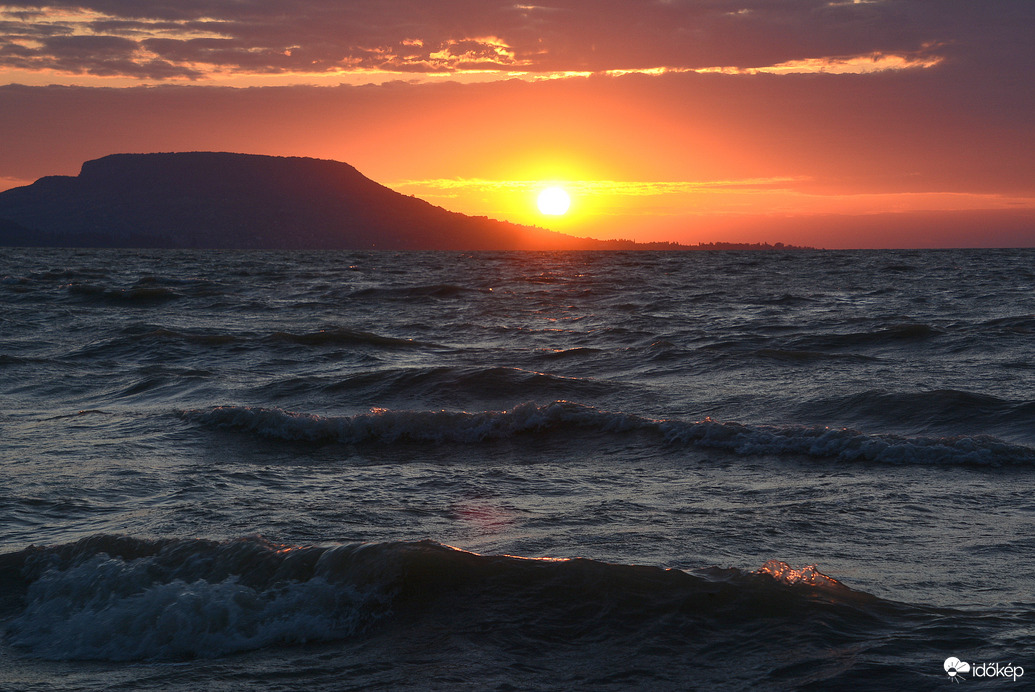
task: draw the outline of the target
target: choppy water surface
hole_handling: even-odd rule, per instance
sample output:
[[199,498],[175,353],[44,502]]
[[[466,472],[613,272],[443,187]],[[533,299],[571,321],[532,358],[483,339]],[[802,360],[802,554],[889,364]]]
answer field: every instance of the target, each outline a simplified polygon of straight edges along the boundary
[[984,251],[717,253],[283,253],[0,249],[0,689],[543,689],[944,688],[946,658],[1028,666],[1028,678],[979,681],[1018,690],[1035,675],[1035,251]]

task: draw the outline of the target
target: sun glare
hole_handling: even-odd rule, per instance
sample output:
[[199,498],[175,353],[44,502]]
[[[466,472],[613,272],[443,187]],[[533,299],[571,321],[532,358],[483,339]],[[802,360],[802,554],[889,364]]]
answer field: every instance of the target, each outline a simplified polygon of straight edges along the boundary
[[537,205],[540,212],[546,215],[559,216],[564,214],[568,211],[571,201],[567,192],[559,187],[550,187],[543,190],[539,195],[537,201]]

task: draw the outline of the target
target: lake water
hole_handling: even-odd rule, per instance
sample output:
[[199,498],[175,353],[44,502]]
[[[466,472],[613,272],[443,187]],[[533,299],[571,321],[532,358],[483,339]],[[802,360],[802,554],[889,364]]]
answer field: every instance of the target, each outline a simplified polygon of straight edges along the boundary
[[[1020,690],[1035,674],[1035,250],[625,253],[484,253],[214,252],[1,248],[0,261],[0,690],[198,689],[944,689],[956,680]],[[952,656],[971,666],[945,670]]]

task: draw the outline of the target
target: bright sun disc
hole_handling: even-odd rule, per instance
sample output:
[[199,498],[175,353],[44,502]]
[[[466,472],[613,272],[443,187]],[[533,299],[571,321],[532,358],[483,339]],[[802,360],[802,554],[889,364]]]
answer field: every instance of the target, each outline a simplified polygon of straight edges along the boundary
[[570,205],[570,198],[567,192],[558,187],[550,187],[543,190],[539,195],[537,201],[537,206],[541,213],[548,215],[553,215],[557,216],[565,214],[568,210]]

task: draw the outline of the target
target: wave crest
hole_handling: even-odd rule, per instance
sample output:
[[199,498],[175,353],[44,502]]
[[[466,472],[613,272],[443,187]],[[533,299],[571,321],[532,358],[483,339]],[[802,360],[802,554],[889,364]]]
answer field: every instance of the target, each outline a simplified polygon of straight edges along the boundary
[[343,582],[332,569],[321,569],[319,558],[327,555],[253,539],[219,543],[197,540],[150,541],[118,536],[95,536],[72,545],[22,551],[22,572],[29,581],[24,590],[24,610],[10,622],[6,638],[14,645],[47,659],[112,660],[177,659],[217,656],[269,646],[348,637],[384,613],[384,599],[374,591]]
[[286,441],[356,444],[371,442],[472,443],[511,438],[519,435],[561,430],[572,435],[587,431],[614,434],[642,431],[659,435],[665,443],[720,450],[743,456],[802,456],[843,461],[903,464],[962,464],[991,466],[1035,464],[1035,450],[987,436],[917,437],[867,434],[846,428],[747,425],[706,419],[699,421],[657,420],[620,412],[610,412],[567,401],[557,401],[543,405],[527,403],[506,411],[463,412],[459,411],[404,411],[376,409],[370,413],[351,416],[321,416],[278,409],[228,406],[180,412],[182,418],[208,427],[237,430]]
[[263,436],[287,441],[334,442],[349,444],[404,441],[442,443],[448,442],[469,443],[508,438],[518,434],[547,430],[558,426],[585,427],[608,431],[619,431],[644,427],[649,421],[622,414],[606,414],[594,408],[563,401],[558,401],[542,406],[526,403],[507,411],[490,411],[474,413],[442,410],[436,411],[402,411],[375,409],[369,414],[335,417],[285,411],[281,409],[230,406],[218,407],[206,411],[192,410],[181,413],[184,418],[208,426],[253,432]]
[[[482,556],[429,541],[300,547],[272,543],[258,537],[219,542],[196,539],[149,540],[99,534],[72,544],[0,554],[0,576],[7,586],[20,586],[21,602],[7,628],[7,641],[35,656],[58,660],[174,660],[217,656],[269,646],[346,639],[388,618],[405,617],[410,627],[453,633],[466,630],[476,636],[491,624],[497,636],[523,642],[530,636],[574,642],[625,637],[634,642],[656,635],[654,622],[678,622],[670,634],[695,643],[698,631],[724,627],[735,642],[739,623],[754,631],[763,603],[766,617],[782,618],[809,637],[811,612],[822,612],[838,621],[837,632],[858,632],[858,607],[898,607],[842,585],[811,567],[795,578],[774,561],[758,572],[713,568],[693,572],[588,560]],[[825,587],[823,603],[810,597],[817,587]]]

